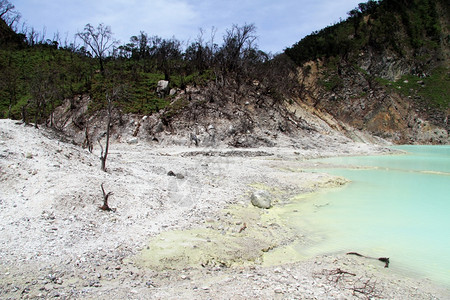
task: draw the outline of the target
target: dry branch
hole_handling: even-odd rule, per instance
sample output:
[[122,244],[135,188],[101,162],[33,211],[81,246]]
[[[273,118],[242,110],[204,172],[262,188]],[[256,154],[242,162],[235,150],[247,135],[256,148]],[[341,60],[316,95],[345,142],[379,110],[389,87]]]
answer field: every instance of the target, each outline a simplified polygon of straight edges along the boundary
[[109,196],[113,195],[113,192],[110,192],[106,193],[103,186],[103,182],[101,185],[101,187],[103,195],[103,205],[99,207],[101,210],[108,211],[115,211],[115,209],[111,209],[108,204],[108,200]]

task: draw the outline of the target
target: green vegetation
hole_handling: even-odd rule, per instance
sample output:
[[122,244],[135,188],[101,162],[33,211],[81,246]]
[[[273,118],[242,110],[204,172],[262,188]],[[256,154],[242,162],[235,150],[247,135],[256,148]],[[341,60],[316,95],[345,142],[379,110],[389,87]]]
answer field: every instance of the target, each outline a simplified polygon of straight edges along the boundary
[[[358,66],[358,59],[362,52],[370,49],[376,56],[395,52],[394,59],[407,57],[421,67],[395,83],[379,80],[384,85],[407,96],[426,99],[430,105],[445,110],[449,105],[449,70],[437,63],[427,70],[427,78],[417,78],[430,61],[439,61],[440,50],[446,37],[439,21],[443,14],[448,14],[448,3],[443,0],[388,0],[376,1],[370,0],[349,12],[349,18],[310,35],[286,50],[285,54],[272,57],[257,49],[254,24],[234,25],[224,34],[221,46],[212,40],[205,43],[202,29],[196,40],[183,49],[183,43],[174,38],[168,39],[148,35],[142,31],[137,35],[130,38],[130,42],[120,46],[115,42],[110,27],[100,23],[96,28],[89,24],[77,35],[85,42],[84,46],[48,39],[33,30],[29,32],[14,32],[12,25],[18,13],[11,9],[0,20],[0,117],[25,118],[36,123],[52,122],[51,113],[65,99],[71,99],[85,93],[91,97],[88,113],[93,113],[107,107],[107,96],[118,93],[113,105],[124,113],[150,114],[164,110],[163,118],[170,118],[184,109],[189,103],[187,99],[176,100],[166,92],[163,96],[156,93],[158,81],[169,80],[169,89],[185,90],[188,85],[199,86],[214,82],[219,90],[224,87],[239,89],[242,83],[257,79],[265,94],[270,96],[275,102],[290,99],[284,95],[298,90],[298,83],[293,76],[296,64],[303,67],[305,74],[309,74],[312,68],[302,65],[307,61],[322,59],[320,83],[326,91],[334,91],[342,88],[345,81],[341,73],[344,61],[371,81],[376,74],[370,74]],[[101,35],[108,43],[98,45],[94,40]],[[1,1],[11,6],[8,1]]]
[[439,22],[438,11],[439,6],[443,8],[449,6],[445,0],[413,0],[409,1],[395,0],[383,0],[378,2],[371,0],[366,3],[360,3],[358,7],[349,12],[349,18],[334,25],[313,33],[291,47],[286,49],[285,53],[299,65],[311,60],[336,56],[347,58],[358,55],[358,51],[369,46],[378,51],[389,49],[396,52],[400,55],[406,55],[405,50],[411,48],[417,56],[424,49],[434,49],[438,47],[442,32]]
[[450,73],[444,67],[436,68],[430,76],[422,78],[412,75],[404,75],[401,79],[396,82],[391,82],[381,78],[377,78],[377,81],[387,87],[391,90],[413,99],[418,99],[422,101],[426,98],[426,102],[421,104],[429,105],[434,108],[444,110],[450,107]]
[[[174,38],[164,39],[157,36],[149,36],[142,30],[139,35],[131,37],[129,43],[118,46],[108,25],[100,24],[96,27],[89,24],[77,36],[84,42],[84,46],[62,43],[60,39],[50,40],[33,29],[29,32],[16,33],[12,26],[18,15],[12,4],[5,0],[0,3],[2,11],[7,7],[8,11],[0,20],[0,117],[23,118],[36,124],[44,122],[52,124],[52,111],[66,99],[72,99],[82,94],[89,94],[90,100],[88,110],[91,114],[107,107],[107,98],[114,94],[114,107],[125,113],[151,114],[166,109],[163,117],[168,118],[181,111],[187,104],[185,100],[172,101],[173,96],[168,95],[170,89],[185,90],[188,85],[205,85],[213,80],[218,84],[249,79],[257,68],[262,73],[269,57],[254,45],[256,28],[253,24],[240,26],[234,25],[225,33],[222,46],[212,41],[204,42],[202,29],[196,40],[184,49],[181,42]],[[168,89],[157,95],[157,86],[160,79],[169,81]],[[75,108],[75,102],[71,102],[71,109]]]
[[28,113],[34,112],[37,106],[42,105],[39,101],[45,100],[45,109],[48,111],[51,107],[55,107],[60,104],[62,99],[70,97],[71,95],[80,94],[87,91],[90,83],[90,79],[93,71],[90,59],[73,52],[62,50],[58,50],[48,46],[42,45],[33,47],[26,47],[18,49],[0,49],[0,70],[1,68],[0,80],[3,84],[0,84],[0,116],[15,118],[21,118],[22,110],[23,106],[28,105]]
[[[441,28],[448,23],[449,9],[448,1],[440,0],[389,0],[371,1],[361,3],[354,9],[348,13],[349,18],[338,23],[311,34],[284,51],[299,67],[310,61],[321,60],[319,83],[326,91],[337,91],[342,88],[346,73],[359,73],[365,77],[368,82],[376,81],[386,87],[387,91],[398,93],[414,101],[421,108],[432,108],[444,112],[450,107],[450,74],[445,56],[449,39],[448,34],[450,28]],[[408,73],[395,82],[379,77],[387,75],[378,73],[381,68],[384,72],[388,66],[398,65],[399,62],[409,66],[405,68]],[[373,70],[367,71],[360,67],[363,63],[366,67],[369,58]],[[353,70],[348,69],[351,65]]]

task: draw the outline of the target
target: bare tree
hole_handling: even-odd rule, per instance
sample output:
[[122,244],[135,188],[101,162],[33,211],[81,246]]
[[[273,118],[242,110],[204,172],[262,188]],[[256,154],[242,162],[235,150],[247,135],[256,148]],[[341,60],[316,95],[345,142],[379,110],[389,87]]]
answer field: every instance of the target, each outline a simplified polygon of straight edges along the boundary
[[110,26],[106,26],[102,23],[95,28],[90,24],[86,24],[83,32],[76,33],[93,52],[95,56],[99,59],[100,69],[101,72],[104,73],[104,60],[109,51],[110,51],[117,42],[113,37],[113,34]]
[[98,140],[101,149],[101,153],[100,157],[101,161],[101,170],[105,172],[106,172],[106,162],[108,154],[109,146],[110,134],[110,130],[112,123],[112,119],[113,101],[117,98],[119,93],[119,89],[118,87],[114,87],[111,93],[107,92],[106,91],[107,109],[107,119],[106,140],[105,149],[103,149],[103,147],[100,141],[100,137]]
[[4,19],[6,15],[14,10],[15,6],[8,1],[9,0],[0,0],[0,18]]
[[20,13],[14,10],[15,6],[12,4],[7,0],[0,0],[0,19],[1,19],[12,29],[14,25],[14,23],[18,22],[21,17]]
[[32,46],[33,46],[38,43],[39,35],[39,34],[35,29],[33,26],[28,33],[28,43]]
[[205,30],[201,28],[199,29],[199,33],[196,38],[186,49],[184,55],[185,60],[189,63],[190,71],[197,71],[201,75],[207,70],[213,66],[213,61],[214,55],[217,50],[217,46],[214,42],[214,38],[216,30],[214,27],[211,30],[211,40],[207,41],[204,37],[205,33]]
[[245,24],[241,26],[234,24],[231,29],[227,30],[223,38],[224,43],[221,50],[221,56],[223,64],[227,71],[237,71],[246,60],[248,56],[252,51],[256,51],[257,46],[255,43],[257,39],[256,32],[256,28],[254,24]]
[[181,43],[180,41],[174,38],[168,39],[163,39],[156,37],[152,40],[153,46],[153,56],[156,60],[156,64],[158,69],[163,72],[166,80],[170,81],[170,76],[176,67],[177,63],[181,60],[182,56]]

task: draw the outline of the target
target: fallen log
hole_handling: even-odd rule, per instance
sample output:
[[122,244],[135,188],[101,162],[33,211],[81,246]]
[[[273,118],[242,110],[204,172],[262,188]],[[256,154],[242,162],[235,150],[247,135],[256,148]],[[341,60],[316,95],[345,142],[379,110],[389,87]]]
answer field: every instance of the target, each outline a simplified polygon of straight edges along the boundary
[[369,259],[373,259],[381,261],[385,263],[385,268],[388,268],[389,266],[390,261],[389,258],[385,257],[378,257],[380,258],[371,257],[360,254],[356,252],[348,252],[347,255],[355,255],[361,257],[367,258]]

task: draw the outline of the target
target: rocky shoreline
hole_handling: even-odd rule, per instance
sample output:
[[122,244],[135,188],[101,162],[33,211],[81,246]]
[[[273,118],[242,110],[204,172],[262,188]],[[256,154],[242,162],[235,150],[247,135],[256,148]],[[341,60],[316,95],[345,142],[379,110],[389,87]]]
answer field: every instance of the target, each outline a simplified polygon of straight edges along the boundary
[[[448,288],[435,286],[431,282],[402,277],[385,269],[383,263],[343,255],[327,256],[279,265],[264,265],[263,256],[302,237],[300,233],[294,234],[267,210],[254,207],[250,204],[250,194],[263,189],[272,196],[274,208],[288,203],[293,196],[343,182],[325,174],[300,172],[310,164],[309,158],[339,155],[389,153],[387,148],[319,136],[310,136],[312,148],[299,149],[280,142],[279,147],[238,150],[231,148],[202,149],[182,146],[160,146],[146,142],[133,144],[112,143],[106,173],[100,170],[99,149],[94,149],[94,154],[54,137],[50,138],[44,129],[37,130],[6,120],[0,121],[0,299],[26,298],[139,299],[193,298],[198,299],[299,298],[310,299],[394,298],[399,299],[446,299],[450,294]],[[107,192],[114,192],[109,204],[116,211],[108,212],[98,209],[102,201],[101,183]]]

